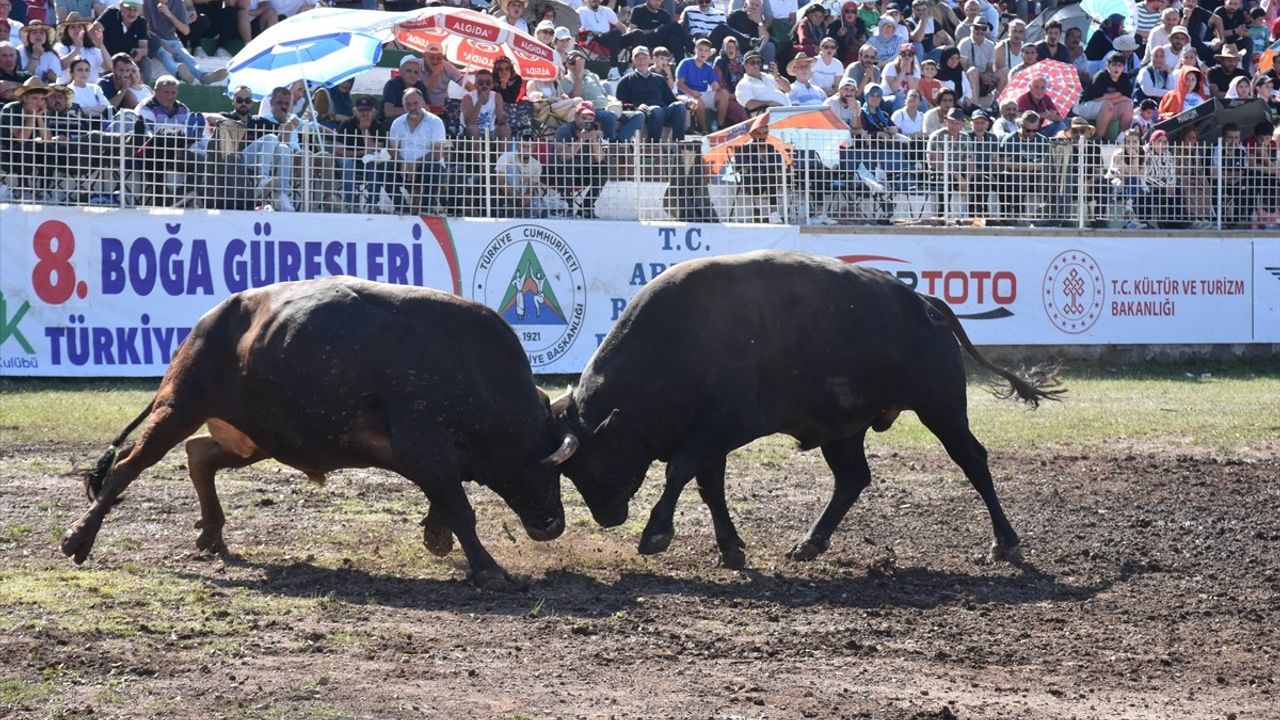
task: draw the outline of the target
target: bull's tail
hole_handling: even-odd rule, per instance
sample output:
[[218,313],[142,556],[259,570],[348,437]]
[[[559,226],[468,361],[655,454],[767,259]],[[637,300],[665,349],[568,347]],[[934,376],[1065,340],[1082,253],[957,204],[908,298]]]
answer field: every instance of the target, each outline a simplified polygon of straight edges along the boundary
[[114,467],[120,454],[128,449],[126,442],[128,437],[150,414],[154,406],[155,401],[154,397],[136,418],[132,421],[118,434],[109,447],[98,460],[93,470],[81,471],[87,497],[90,502],[95,502],[109,474]]
[[1058,376],[1060,369],[1058,365],[1035,366],[1026,372],[1027,378],[989,362],[972,344],[959,320],[947,303],[941,299],[927,295],[921,296],[943,316],[952,332],[966,352],[970,354],[979,365],[995,373],[1010,383],[1010,389],[998,387],[989,388],[993,395],[1005,399],[1015,397],[1037,408],[1041,400],[1061,401],[1059,396],[1065,393]]

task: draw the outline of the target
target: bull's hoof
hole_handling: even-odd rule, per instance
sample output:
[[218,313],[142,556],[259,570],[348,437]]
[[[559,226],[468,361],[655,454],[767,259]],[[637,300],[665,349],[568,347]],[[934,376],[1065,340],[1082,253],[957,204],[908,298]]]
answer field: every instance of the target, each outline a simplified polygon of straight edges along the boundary
[[746,567],[747,558],[745,551],[741,548],[736,548],[726,549],[722,548],[720,552],[721,562],[725,568],[733,570],[740,570]]
[[673,539],[673,533],[668,532],[666,533],[647,533],[642,536],[638,548],[639,553],[646,555],[652,555],[660,553],[668,549]]
[[453,547],[453,533],[441,523],[424,518],[423,523],[423,542],[427,550],[432,554],[438,557],[443,557],[449,554]]
[[226,547],[220,530],[204,529],[196,539],[196,545],[199,550],[211,553],[218,553],[225,551]]
[[825,552],[827,548],[810,539],[806,539],[796,544],[786,555],[788,559],[795,561],[809,561],[814,559]]
[[82,564],[87,558],[92,548],[97,532],[81,524],[78,524],[67,530],[61,542],[61,549],[65,556],[71,557],[77,565]]
[[500,567],[494,567],[473,573],[471,579],[472,583],[482,589],[497,592],[516,592],[528,590],[529,585],[528,581],[511,575]]
[[1000,546],[998,542],[992,542],[988,556],[988,562],[995,563],[1003,561],[1015,564],[1023,562],[1023,557],[1020,545],[1005,547]]

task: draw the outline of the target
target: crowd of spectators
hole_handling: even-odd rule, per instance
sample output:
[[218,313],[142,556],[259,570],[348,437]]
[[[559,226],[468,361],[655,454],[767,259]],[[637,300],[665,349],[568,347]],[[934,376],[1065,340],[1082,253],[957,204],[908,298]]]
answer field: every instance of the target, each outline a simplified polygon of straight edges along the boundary
[[[126,142],[134,159],[151,162],[139,174],[143,194],[159,204],[188,203],[211,207],[298,206],[302,156],[309,176],[329,183],[322,200],[330,209],[385,212],[460,211],[479,174],[497,178],[498,213],[537,214],[566,211],[561,188],[575,187],[586,214],[632,140],[654,152],[751,119],[750,138],[733,161],[743,194],[761,199],[756,216],[777,219],[777,191],[789,164],[815,168],[813,155],[783,156],[767,140],[769,107],[829,107],[849,131],[836,168],[822,168],[817,188],[837,187],[841,171],[876,188],[925,173],[944,194],[963,198],[969,215],[1012,218],[1055,146],[1087,147],[1071,161],[1091,203],[1120,202],[1132,225],[1185,226],[1202,197],[1182,187],[1198,169],[1182,157],[1197,157],[1232,184],[1231,224],[1249,223],[1276,210],[1279,187],[1276,68],[1267,50],[1280,36],[1280,0],[1144,0],[1084,31],[1049,20],[1038,43],[1026,40],[1031,21],[1055,2],[1027,0],[816,0],[800,6],[795,0],[568,0],[580,19],[577,31],[556,23],[555,7],[532,17],[524,0],[494,0],[493,13],[552,47],[560,72],[555,80],[525,81],[505,58],[488,70],[463,72],[437,47],[405,56],[378,96],[352,96],[353,81],[313,94],[300,82],[255,101],[247,88],[230,88],[227,112],[195,114],[176,98],[181,84],[220,84],[226,70],[202,70],[200,59],[222,57],[280,19],[313,8],[310,0],[0,0],[0,181],[25,198],[69,191],[35,175],[49,167],[89,168]],[[1251,127],[1219,127],[1222,143],[1199,150],[1198,126],[1169,133],[1156,125],[1214,100],[1260,100],[1265,110]],[[1082,90],[1066,97],[1034,66],[1050,60],[1067,64]],[[493,154],[449,152],[481,137]],[[380,3],[387,10],[411,9],[418,0]],[[101,186],[80,185],[85,199]]]

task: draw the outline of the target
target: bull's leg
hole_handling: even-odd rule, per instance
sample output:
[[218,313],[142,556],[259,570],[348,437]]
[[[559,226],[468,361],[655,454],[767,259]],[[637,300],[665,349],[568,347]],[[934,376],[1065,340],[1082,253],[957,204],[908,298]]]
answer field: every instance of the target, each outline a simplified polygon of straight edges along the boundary
[[225,517],[215,488],[215,475],[218,470],[245,467],[268,457],[266,452],[256,448],[247,456],[226,447],[213,437],[201,436],[188,441],[185,446],[188,459],[188,471],[196,491],[200,506],[201,518],[196,526],[201,532],[196,541],[197,548],[212,552],[217,552],[225,549],[222,534],[225,523]]
[[989,555],[993,561],[1002,559],[1018,563],[1021,559],[1020,538],[1010,524],[998,499],[988,465],[988,454],[984,447],[970,432],[965,413],[925,412],[916,411],[924,425],[939,438],[950,456],[962,469],[985,503],[992,522],[995,538]]
[[427,514],[421,522],[423,529],[423,541],[426,548],[434,555],[441,557],[446,556],[453,548],[453,534],[446,525],[435,505],[432,505]]
[[726,457],[722,456],[697,473],[696,478],[699,492],[711,515],[723,566],[733,569],[741,569],[746,565],[745,544],[739,536],[726,504],[724,486]]
[[80,565],[88,557],[106,515],[119,497],[142,472],[161,460],[167,452],[200,427],[204,420],[176,410],[169,406],[161,405],[153,411],[138,439],[118,461],[105,480],[102,489],[91,506],[66,532],[61,543],[62,551]]
[[865,429],[854,436],[823,445],[822,450],[825,459],[832,471],[835,479],[833,494],[826,507],[805,536],[786,554],[791,560],[805,561],[813,559],[828,549],[830,537],[860,494],[870,484],[871,476],[865,453]]
[[669,546],[674,536],[674,512],[679,496],[688,483],[692,480],[699,468],[690,461],[678,455],[667,464],[665,485],[662,495],[651,511],[650,517],[642,533],[638,548],[639,552],[646,555],[655,554],[665,551]]

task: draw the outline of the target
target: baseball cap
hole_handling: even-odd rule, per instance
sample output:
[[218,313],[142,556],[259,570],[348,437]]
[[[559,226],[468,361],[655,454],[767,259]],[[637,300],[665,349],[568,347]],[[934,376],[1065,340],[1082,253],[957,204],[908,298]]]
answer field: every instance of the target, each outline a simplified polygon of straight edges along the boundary
[[560,26],[555,29],[554,40],[573,39],[573,33],[566,27]]
[[584,100],[576,106],[576,113],[583,115],[589,115],[592,117],[596,117],[596,112],[593,102]]
[[990,122],[990,117],[987,112],[981,109],[978,109],[973,112],[971,116],[971,120],[976,120],[981,119]]
[[356,99],[353,106],[357,109],[374,109],[375,104],[371,97],[363,96]]
[[142,8],[143,4],[142,0],[121,0],[120,5],[123,7],[127,7]]
[[418,64],[421,68],[422,62],[416,55],[409,54],[403,57],[398,66],[402,68],[409,64]]
[[631,55],[632,59],[641,54],[651,57],[651,54],[647,46],[640,45],[635,47],[631,50]]
[[958,108],[953,108],[946,114],[946,119],[949,120],[964,122],[965,118],[965,113]]
[[556,28],[555,24],[550,19],[544,19],[538,23],[535,29],[535,32],[546,30],[554,32]]

